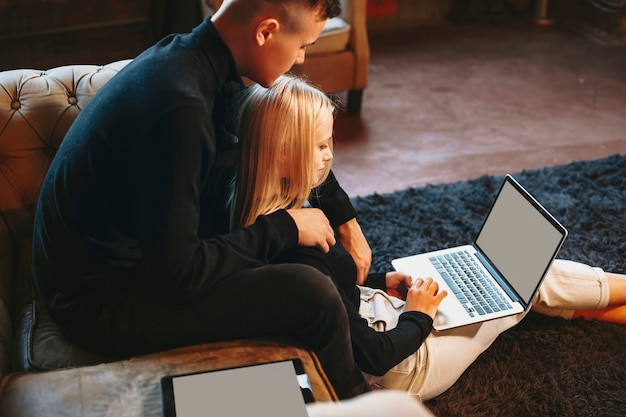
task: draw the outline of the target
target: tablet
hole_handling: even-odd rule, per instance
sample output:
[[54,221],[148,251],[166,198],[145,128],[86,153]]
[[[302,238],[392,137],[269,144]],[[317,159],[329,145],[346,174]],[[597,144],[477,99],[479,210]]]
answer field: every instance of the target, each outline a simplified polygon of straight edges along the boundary
[[300,359],[291,359],[281,361],[180,375],[165,376],[161,381],[164,417],[197,417],[201,416],[238,417],[251,416],[284,417],[308,417],[305,404],[314,400],[309,380]]

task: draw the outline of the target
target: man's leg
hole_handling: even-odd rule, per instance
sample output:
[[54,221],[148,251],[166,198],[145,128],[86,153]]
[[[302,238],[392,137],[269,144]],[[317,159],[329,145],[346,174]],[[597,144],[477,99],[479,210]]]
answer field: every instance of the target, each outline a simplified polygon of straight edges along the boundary
[[[162,346],[169,343],[184,344],[251,338],[275,338],[291,340],[315,352],[339,398],[349,398],[369,390],[369,386],[354,361],[346,312],[336,287],[328,277],[312,267],[299,264],[270,265],[239,272],[224,280],[213,288],[203,297],[186,306],[177,306],[178,311],[174,315],[155,320],[151,314],[138,311],[134,313],[135,330],[137,346],[147,342],[147,347]],[[167,340],[163,340],[162,335],[168,335]]]
[[339,398],[349,398],[369,390],[369,386],[356,365],[353,357],[346,311],[334,284],[328,277],[310,266],[294,264],[290,265],[270,265],[242,271],[229,277],[209,290],[205,295],[187,303],[174,305],[152,298],[144,291],[134,291],[123,294],[98,316],[63,328],[68,339],[85,348],[108,356],[123,358],[138,354],[149,353],[193,344],[237,339],[274,338],[291,340],[315,352]]
[[352,352],[347,315],[338,291],[329,277],[310,266],[298,264],[280,264],[265,266],[236,274],[218,285],[205,300],[196,303],[194,309],[199,317],[206,317],[207,340],[216,340],[261,337],[288,337],[316,353],[328,377],[340,398],[349,398],[370,389],[355,363]]

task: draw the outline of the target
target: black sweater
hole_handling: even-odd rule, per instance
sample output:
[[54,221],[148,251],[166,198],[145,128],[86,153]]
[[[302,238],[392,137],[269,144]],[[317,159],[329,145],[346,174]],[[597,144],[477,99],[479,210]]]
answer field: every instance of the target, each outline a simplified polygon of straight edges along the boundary
[[[234,129],[237,98],[243,86],[231,54],[208,19],[189,34],[168,36],[133,60],[101,89],[81,112],[69,130],[48,172],[42,187],[36,215],[33,242],[34,273],[38,289],[54,317],[61,322],[85,320],[98,313],[111,297],[129,287],[144,289],[167,302],[176,303],[193,300],[236,271],[264,264],[280,253],[297,245],[298,235],[296,225],[285,210],[261,217],[250,227],[230,233],[228,204],[236,159]],[[320,206],[336,226],[355,216],[354,210],[345,192],[334,181],[322,195]]]
[[[431,331],[433,322],[432,318],[424,313],[413,311],[401,313],[395,328],[382,332],[378,332],[369,327],[368,322],[358,315],[359,291],[357,289],[348,294],[342,290],[340,292],[347,310],[355,360],[361,370],[370,374],[379,376],[384,374],[397,364],[417,350]],[[385,274],[370,274],[364,285],[373,288],[386,290],[385,281]]]

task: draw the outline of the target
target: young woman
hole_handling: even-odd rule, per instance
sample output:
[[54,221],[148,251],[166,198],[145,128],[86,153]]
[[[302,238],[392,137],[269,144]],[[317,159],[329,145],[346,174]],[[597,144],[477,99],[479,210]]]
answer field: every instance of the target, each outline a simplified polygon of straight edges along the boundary
[[[314,266],[332,278],[343,300],[348,314],[354,356],[359,367],[368,376],[370,383],[389,388],[406,390],[424,400],[432,398],[448,389],[464,371],[502,332],[516,324],[523,318],[522,314],[431,334],[432,320],[442,299],[447,295],[430,278],[413,280],[408,276],[399,272],[369,275],[364,286],[356,286],[356,269],[349,254],[337,243],[327,254],[313,248],[300,248],[278,255],[272,262],[293,262]],[[326,95],[297,77],[286,75],[279,78],[271,88],[251,87],[243,100],[239,127],[240,156],[233,208],[233,227],[245,227],[261,216],[280,210],[288,210],[308,205],[317,206],[317,197],[329,186],[327,178],[332,160],[332,142],[335,105]],[[602,319],[626,324],[626,276],[606,273],[600,269],[569,261],[556,260],[544,282],[533,308],[542,313],[570,318],[579,316]]]

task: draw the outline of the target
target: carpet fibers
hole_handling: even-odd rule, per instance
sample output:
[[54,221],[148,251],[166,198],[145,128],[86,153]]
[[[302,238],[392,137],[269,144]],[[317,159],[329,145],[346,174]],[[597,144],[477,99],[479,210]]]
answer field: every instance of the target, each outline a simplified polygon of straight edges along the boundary
[[[496,341],[461,377],[451,389],[425,404],[438,416],[626,416],[626,327],[607,323],[550,318],[531,312],[521,324],[501,335]],[[472,242],[503,178],[487,176],[469,181],[410,189],[395,193],[355,198],[354,203],[359,213],[359,221],[373,249],[373,271],[388,271],[392,258]],[[560,166],[517,173],[513,176],[568,228],[570,234],[558,257],[575,260],[616,272],[626,272],[626,155],[614,155],[600,160],[576,162]]]

